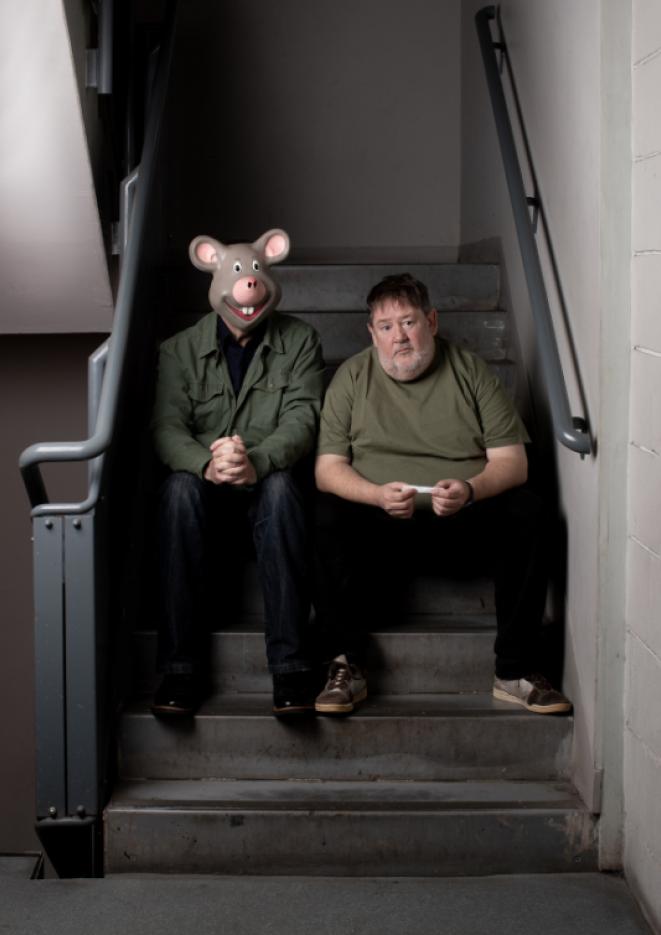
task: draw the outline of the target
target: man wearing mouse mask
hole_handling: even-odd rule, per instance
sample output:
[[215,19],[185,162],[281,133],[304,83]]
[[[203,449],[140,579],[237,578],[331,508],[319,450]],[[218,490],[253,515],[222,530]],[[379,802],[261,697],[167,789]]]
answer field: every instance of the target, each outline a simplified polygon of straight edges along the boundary
[[208,236],[197,236],[189,246],[190,259],[198,269],[213,274],[209,295],[212,312],[161,345],[152,429],[157,455],[171,471],[163,487],[159,507],[159,567],[160,581],[159,666],[164,675],[151,709],[158,716],[191,716],[202,701],[207,690],[205,634],[221,621],[233,588],[229,569],[245,527],[252,533],[264,599],[266,652],[274,688],[273,712],[280,717],[313,711],[312,668],[304,646],[309,615],[308,542],[303,498],[291,469],[314,448],[323,383],[323,363],[318,335],[307,323],[275,311],[281,292],[269,268],[287,258],[290,240],[285,232],[274,228],[251,244],[226,245]]
[[327,392],[322,413],[315,474],[319,490],[330,496],[321,499],[318,521],[317,617],[328,635],[331,662],[326,686],[315,702],[320,714],[347,714],[368,695],[364,670],[366,631],[377,596],[391,600],[409,562],[430,559],[441,573],[451,558],[463,553],[463,569],[471,569],[480,550],[489,561],[494,572],[497,619],[495,697],[540,713],[561,713],[572,708],[567,699],[536,673],[539,635],[546,595],[546,533],[541,502],[527,486],[526,430],[497,378],[477,356],[438,337],[437,311],[430,304],[427,288],[410,274],[388,276],[372,289],[367,299],[372,346],[340,366]]

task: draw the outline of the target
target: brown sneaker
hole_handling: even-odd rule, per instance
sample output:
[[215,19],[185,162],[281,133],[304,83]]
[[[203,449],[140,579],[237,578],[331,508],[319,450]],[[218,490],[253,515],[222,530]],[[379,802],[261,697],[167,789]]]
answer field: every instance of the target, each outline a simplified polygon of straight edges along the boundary
[[358,667],[350,665],[345,655],[340,655],[333,660],[329,668],[328,680],[323,690],[317,697],[315,703],[315,710],[322,714],[347,714],[352,712],[356,704],[364,700],[367,696],[367,687],[364,675]]
[[540,675],[536,674],[525,678],[514,680],[503,680],[495,677],[493,688],[493,695],[497,700],[518,704],[530,711],[541,714],[568,713],[572,708],[571,702],[560,692],[554,689],[548,680]]

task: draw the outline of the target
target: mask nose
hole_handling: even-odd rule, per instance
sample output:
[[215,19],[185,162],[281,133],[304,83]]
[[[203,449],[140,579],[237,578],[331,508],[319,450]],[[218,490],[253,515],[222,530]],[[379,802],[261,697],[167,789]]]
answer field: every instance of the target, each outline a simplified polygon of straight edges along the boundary
[[232,292],[234,300],[237,304],[245,306],[253,306],[262,302],[267,294],[267,290],[263,282],[259,278],[250,276],[242,278],[235,283]]

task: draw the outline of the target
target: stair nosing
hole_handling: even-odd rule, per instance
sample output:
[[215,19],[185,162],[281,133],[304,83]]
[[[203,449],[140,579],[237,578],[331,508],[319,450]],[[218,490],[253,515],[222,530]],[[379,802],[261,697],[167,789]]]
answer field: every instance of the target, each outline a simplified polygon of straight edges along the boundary
[[[569,782],[493,780],[488,781],[324,780],[242,780],[220,779],[188,780],[133,780],[120,781],[106,809],[108,813],[172,811],[210,813],[244,811],[254,814],[313,811],[318,814],[344,812],[407,814],[418,812],[495,812],[584,811],[585,807],[576,790]],[[488,790],[498,792],[501,797],[480,800],[479,794]],[[136,793],[140,788],[149,790],[153,797],[140,799]],[[423,791],[439,794],[437,798],[415,799]],[[378,793],[361,799],[360,792]],[[258,788],[266,797],[254,795]],[[191,794],[203,790],[203,797]],[[229,790],[230,797],[220,794]]]
[[[544,717],[558,719],[572,723],[573,714],[551,715],[541,715],[528,711],[520,705],[495,700],[489,692],[438,693],[384,694],[373,695],[352,713],[349,721],[420,719],[437,720],[444,718],[507,718],[539,719]],[[224,693],[214,692],[196,713],[195,718],[221,720],[240,718],[273,720],[271,705],[271,694],[267,692],[242,692]],[[148,699],[144,698],[132,701],[124,710],[124,717],[148,717],[158,723],[162,723],[150,712]],[[264,706],[259,710],[240,710],[240,702]],[[316,718],[316,723],[337,721],[337,718]],[[470,700],[477,704],[458,707],[462,702]],[[208,710],[210,706],[217,706],[217,710]],[[239,710],[231,710],[232,705],[236,705]]]

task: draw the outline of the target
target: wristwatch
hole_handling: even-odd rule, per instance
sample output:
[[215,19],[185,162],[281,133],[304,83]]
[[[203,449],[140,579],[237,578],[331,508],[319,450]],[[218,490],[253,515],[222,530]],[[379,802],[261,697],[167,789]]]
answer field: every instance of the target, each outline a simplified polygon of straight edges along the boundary
[[466,484],[469,490],[469,496],[463,507],[463,508],[467,507],[471,505],[475,502],[475,495],[474,488],[471,482],[467,480],[462,481]]

